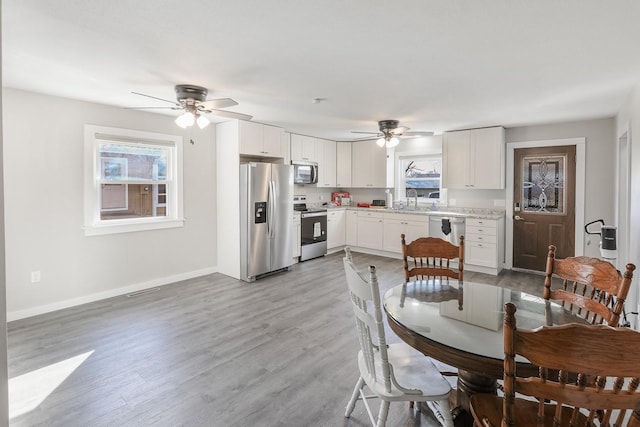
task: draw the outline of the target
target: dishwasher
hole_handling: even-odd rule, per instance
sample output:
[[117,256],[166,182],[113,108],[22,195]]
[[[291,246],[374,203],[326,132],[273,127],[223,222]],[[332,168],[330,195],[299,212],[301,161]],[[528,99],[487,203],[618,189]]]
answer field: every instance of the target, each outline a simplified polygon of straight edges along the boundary
[[459,239],[465,232],[465,217],[460,217],[441,215],[429,215],[429,236],[443,239],[457,246],[459,245]]

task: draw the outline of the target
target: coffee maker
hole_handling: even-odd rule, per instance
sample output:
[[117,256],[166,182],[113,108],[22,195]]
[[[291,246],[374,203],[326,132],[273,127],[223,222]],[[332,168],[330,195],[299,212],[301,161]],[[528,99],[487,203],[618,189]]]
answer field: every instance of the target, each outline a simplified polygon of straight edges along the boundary
[[[585,233],[592,235],[600,235],[600,240],[599,247],[602,259],[612,262],[617,259],[617,227],[613,226],[606,226],[603,219],[599,219],[585,224]],[[601,225],[599,231],[590,231],[588,227],[596,223],[600,223]]]

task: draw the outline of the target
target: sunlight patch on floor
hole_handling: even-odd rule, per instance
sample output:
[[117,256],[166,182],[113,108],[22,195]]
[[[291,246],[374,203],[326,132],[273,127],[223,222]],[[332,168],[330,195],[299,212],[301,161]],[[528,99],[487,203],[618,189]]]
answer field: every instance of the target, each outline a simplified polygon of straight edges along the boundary
[[35,409],[69,376],[94,352],[93,350],[74,357],[58,362],[13,378],[9,379],[9,418],[12,419]]

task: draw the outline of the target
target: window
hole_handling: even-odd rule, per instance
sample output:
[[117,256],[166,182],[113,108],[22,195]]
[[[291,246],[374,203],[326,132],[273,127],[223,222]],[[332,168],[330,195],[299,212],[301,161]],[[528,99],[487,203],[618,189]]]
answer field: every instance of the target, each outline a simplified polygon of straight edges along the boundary
[[85,235],[107,234],[182,226],[182,138],[178,136],[86,125],[85,130]]
[[417,196],[419,201],[423,203],[430,203],[437,202],[445,196],[443,194],[441,198],[441,184],[442,158],[440,154],[437,155],[414,155],[402,156],[398,158],[398,185],[396,195],[399,200]]

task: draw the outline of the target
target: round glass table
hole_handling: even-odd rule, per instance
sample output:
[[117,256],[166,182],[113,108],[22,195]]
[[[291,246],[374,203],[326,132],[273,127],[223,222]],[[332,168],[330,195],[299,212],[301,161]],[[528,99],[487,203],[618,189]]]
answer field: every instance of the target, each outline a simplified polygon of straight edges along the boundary
[[[497,379],[502,379],[504,353],[502,329],[505,303],[510,302],[517,306],[516,316],[518,328],[532,329],[545,325],[556,325],[570,323],[584,323],[583,319],[573,315],[557,304],[527,293],[498,286],[474,282],[461,282],[445,279],[410,282],[393,287],[385,293],[383,302],[390,328],[405,342],[426,355],[458,368],[458,404],[468,410],[468,397],[475,393],[495,393],[497,389]],[[537,368],[524,359],[517,360],[518,375],[537,375]]]

